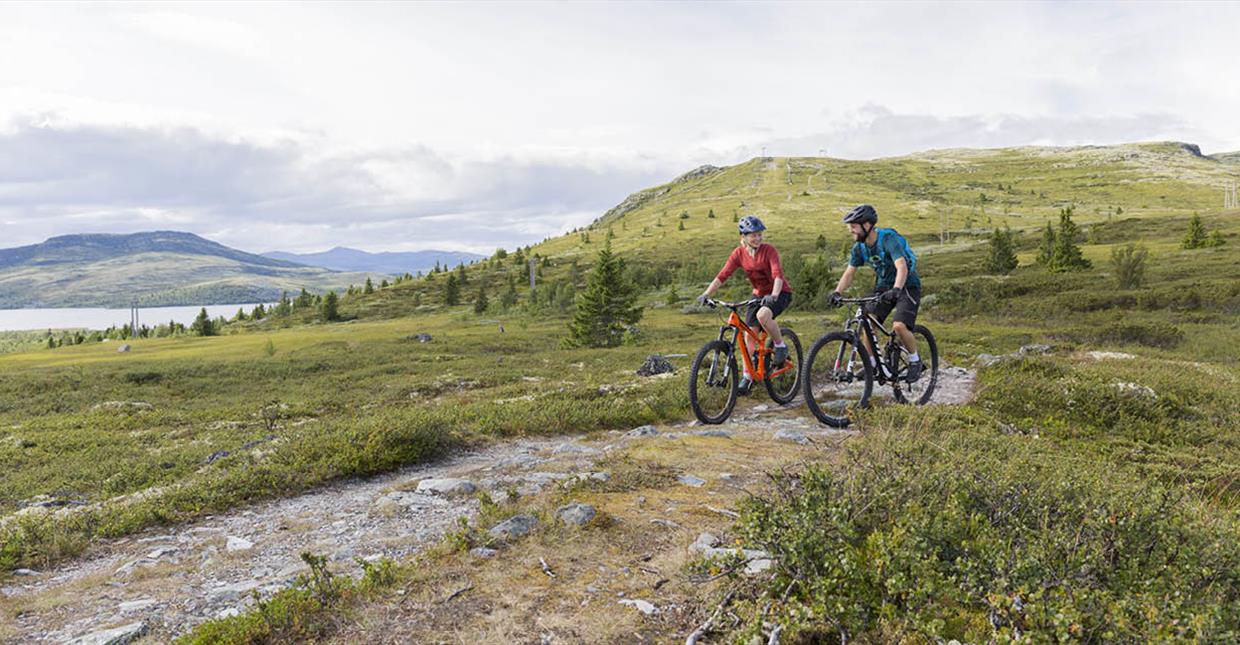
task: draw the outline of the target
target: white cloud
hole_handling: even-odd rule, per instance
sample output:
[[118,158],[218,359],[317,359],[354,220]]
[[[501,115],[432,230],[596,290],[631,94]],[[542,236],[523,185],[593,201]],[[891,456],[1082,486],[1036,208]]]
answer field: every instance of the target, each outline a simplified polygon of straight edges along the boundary
[[[1172,138],[1193,140],[1208,152],[1240,148],[1240,93],[1227,44],[1240,17],[1240,4],[933,3],[577,4],[522,3],[250,4],[7,4],[0,4],[0,213],[5,241],[27,243],[52,234],[80,232],[85,222],[110,230],[165,224],[220,236],[247,249],[277,239],[294,251],[341,243],[379,250],[445,244],[474,248],[523,244],[587,221],[632,192],[702,163],[732,163],[762,152],[871,158],[933,147],[1095,143]],[[412,224],[434,216],[434,230]]]

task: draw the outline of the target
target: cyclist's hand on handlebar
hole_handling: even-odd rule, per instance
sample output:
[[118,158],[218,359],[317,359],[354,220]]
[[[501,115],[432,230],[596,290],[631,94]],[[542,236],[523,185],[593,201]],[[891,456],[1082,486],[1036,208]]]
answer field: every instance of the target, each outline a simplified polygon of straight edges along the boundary
[[702,306],[710,306],[710,299],[708,295],[702,294],[697,299],[698,304]]
[[842,306],[843,302],[843,298],[841,294],[837,291],[833,291],[828,298],[828,305],[832,307],[838,307]]
[[760,306],[770,307],[774,306],[778,299],[778,297],[772,294],[768,294],[760,299]]
[[898,301],[903,292],[903,289],[897,288],[891,288],[881,294],[880,299],[886,303],[894,304]]

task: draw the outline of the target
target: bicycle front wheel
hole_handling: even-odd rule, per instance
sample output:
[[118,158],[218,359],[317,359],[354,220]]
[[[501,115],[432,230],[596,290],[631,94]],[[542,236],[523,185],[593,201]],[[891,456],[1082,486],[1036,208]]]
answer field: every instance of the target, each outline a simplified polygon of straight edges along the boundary
[[916,340],[918,352],[923,363],[923,371],[916,381],[909,383],[906,378],[908,367],[908,352],[897,341],[892,355],[888,356],[888,365],[893,367],[896,377],[891,383],[895,399],[901,403],[913,403],[917,405],[924,405],[930,400],[937,383],[939,365],[937,347],[933,334],[923,325],[915,325],[911,330]]
[[818,339],[807,354],[801,376],[802,390],[807,406],[819,421],[832,427],[841,428],[849,426],[856,411],[867,407],[873,388],[873,375],[865,348],[856,341],[854,334],[847,332],[832,332]]
[[[800,370],[802,363],[802,348],[798,337],[793,331],[782,326],[780,330],[789,351],[788,357],[783,367],[772,371],[769,367],[765,370],[766,376],[764,384],[771,398],[780,405],[786,405],[792,402],[798,392]],[[768,340],[767,348],[773,350],[773,340]],[[771,371],[781,372],[772,376]]]
[[738,387],[738,377],[735,360],[732,354],[731,345],[721,340],[706,343],[699,351],[692,362],[689,379],[689,397],[692,409],[698,420],[706,424],[718,424],[724,422],[731,414],[737,399]]

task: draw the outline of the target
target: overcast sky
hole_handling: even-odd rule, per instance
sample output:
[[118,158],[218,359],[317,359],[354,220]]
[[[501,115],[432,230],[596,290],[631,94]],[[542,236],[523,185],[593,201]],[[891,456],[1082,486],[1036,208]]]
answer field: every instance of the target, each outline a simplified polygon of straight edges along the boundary
[[1240,28],[1240,3],[692,4],[349,3],[345,4],[0,4],[0,247],[35,243],[55,234],[183,229],[247,251],[316,251],[340,244],[374,251],[440,248],[483,252],[533,242],[588,222],[631,193],[702,164],[730,165],[760,154],[876,158],[941,147],[1103,143],[1172,139],[1198,142],[1206,153],[1240,149],[1240,92],[1233,41]]

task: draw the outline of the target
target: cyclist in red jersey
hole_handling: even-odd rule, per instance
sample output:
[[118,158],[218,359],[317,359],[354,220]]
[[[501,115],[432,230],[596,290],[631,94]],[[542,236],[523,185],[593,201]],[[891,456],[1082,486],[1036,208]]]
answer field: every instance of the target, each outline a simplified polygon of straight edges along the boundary
[[[740,244],[731,254],[723,267],[697,301],[702,302],[711,297],[737,268],[743,269],[752,285],[754,296],[761,298],[761,302],[750,310],[747,323],[751,326],[760,324],[774,341],[771,369],[781,367],[789,354],[775,318],[791,304],[792,290],[787,284],[783,274],[778,252],[772,245],[763,243],[763,232],[766,227],[757,216],[747,215],[738,221]],[[741,393],[748,392],[753,383],[752,375],[746,371],[740,384]]]

